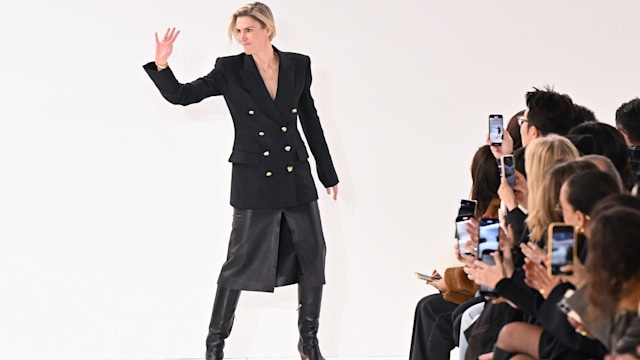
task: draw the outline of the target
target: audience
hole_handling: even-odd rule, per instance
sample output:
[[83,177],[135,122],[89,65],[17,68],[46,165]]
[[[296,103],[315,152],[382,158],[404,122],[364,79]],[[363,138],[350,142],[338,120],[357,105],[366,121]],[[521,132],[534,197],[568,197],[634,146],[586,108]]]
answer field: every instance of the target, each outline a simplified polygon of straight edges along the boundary
[[[624,103],[615,112],[615,127],[598,121],[594,113],[585,106],[575,104],[570,97],[547,87],[527,92],[525,96],[526,108],[512,117],[501,145],[483,147],[484,160],[473,162],[484,169],[472,169],[472,173],[498,174],[501,155],[513,154],[517,171],[516,184],[512,189],[504,179],[482,186],[478,178],[474,178],[474,197],[493,204],[500,202],[501,232],[499,251],[493,253],[493,264],[458,255],[456,246],[456,256],[465,266],[448,270],[438,288],[442,293],[425,297],[417,306],[410,359],[448,359],[450,350],[460,344],[460,359],[640,359],[640,260],[640,198],[634,197],[640,182],[640,97]],[[572,264],[561,268],[570,275],[550,275],[551,247],[547,248],[548,227],[560,223],[572,227],[577,234],[577,255]],[[449,283],[455,278],[457,284],[475,284],[492,288],[497,295],[490,298],[479,297],[476,285],[468,287],[465,295],[451,302]],[[472,250],[478,247],[478,222],[473,220],[468,228],[470,240],[466,247]],[[496,217],[495,208],[476,214],[477,218],[484,216]]]

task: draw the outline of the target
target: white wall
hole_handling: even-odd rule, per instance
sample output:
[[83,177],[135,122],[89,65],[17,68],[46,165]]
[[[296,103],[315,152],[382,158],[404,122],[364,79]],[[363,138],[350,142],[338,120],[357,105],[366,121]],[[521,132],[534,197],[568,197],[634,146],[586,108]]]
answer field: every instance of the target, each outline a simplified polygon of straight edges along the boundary
[[[217,276],[226,252],[232,212],[228,204],[232,127],[223,99],[212,99],[184,108],[166,104],[140,66],[154,57],[153,32],[177,25],[182,31],[169,62],[181,81],[189,81],[210,71],[217,56],[239,53],[242,49],[225,38],[229,15],[244,2],[216,1],[120,1],[37,1],[14,2],[0,13],[2,23],[0,73],[3,83],[0,127],[0,359],[113,359],[201,357]],[[639,94],[638,1],[398,1],[270,1],[279,30],[274,44],[282,49],[311,55],[314,95],[341,181],[337,204],[322,195],[320,202],[328,248],[327,282],[320,335],[325,357],[407,356],[415,303],[431,290],[412,276],[414,271],[428,272],[452,262],[453,224],[457,201],[469,194],[469,165],[474,152],[484,141],[487,114],[503,113],[507,118],[524,107],[524,92],[549,83],[595,111],[600,120],[612,123],[616,107]],[[295,286],[267,294],[244,292],[227,352],[228,357],[292,357],[296,355]]]

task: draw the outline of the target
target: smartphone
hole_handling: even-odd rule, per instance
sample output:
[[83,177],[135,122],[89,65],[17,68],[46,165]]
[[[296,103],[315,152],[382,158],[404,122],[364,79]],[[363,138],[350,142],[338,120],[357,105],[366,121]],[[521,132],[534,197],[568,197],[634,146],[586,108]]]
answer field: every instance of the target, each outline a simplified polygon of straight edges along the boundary
[[570,305],[569,306],[568,299],[576,292],[572,289],[567,289],[563,297],[557,304],[558,308],[564,313],[568,315],[573,310]]
[[[486,249],[482,252],[479,252],[481,261],[490,265],[495,265],[495,260],[492,254],[495,251]],[[496,292],[494,288],[491,288],[485,285],[481,285],[479,289],[481,296],[490,298],[494,298],[498,297],[498,293]]]
[[489,125],[489,138],[492,145],[497,146],[501,145],[503,140],[504,127],[503,124],[503,116],[498,114],[489,115],[488,123]]
[[550,260],[550,265],[548,268],[549,274],[553,276],[563,276],[572,275],[572,272],[564,272],[560,270],[561,267],[572,264],[576,255],[576,232],[574,226],[565,223],[557,222],[549,224],[548,233],[548,242],[547,246],[548,250],[548,257]]
[[479,254],[481,254],[480,247],[484,242],[486,246],[494,246],[494,245],[488,245],[488,243],[495,244],[495,248],[497,250],[497,245],[499,241],[499,232],[500,226],[499,219],[495,218],[482,218],[479,222],[479,235],[478,233],[479,241]]
[[501,167],[502,177],[505,178],[508,184],[512,188],[514,188],[516,184],[515,172],[515,168],[513,155],[503,155],[501,158]]
[[456,220],[456,234],[459,247],[459,254],[473,255],[470,251],[465,248],[465,244],[472,238],[467,231],[467,225],[471,220],[473,216],[458,216]]
[[419,279],[422,280],[431,281],[436,280],[432,277],[434,276],[424,274],[417,272],[415,272],[415,276]]
[[455,223],[456,223],[456,228],[454,236],[458,241],[459,246],[461,254],[471,254],[464,248],[464,244],[471,239],[466,230],[466,226],[474,215],[476,210],[477,204],[477,200],[461,199]]
[[477,201],[473,200],[461,199],[459,208],[458,212],[458,216],[474,216],[475,214],[476,209],[477,205]]
[[[490,265],[495,265],[495,260],[492,254],[497,251],[499,251],[499,232],[500,226],[499,219],[491,218],[484,218],[479,221],[479,237],[478,254],[480,260]],[[479,289],[481,296],[493,298],[498,296],[494,289],[481,285]]]

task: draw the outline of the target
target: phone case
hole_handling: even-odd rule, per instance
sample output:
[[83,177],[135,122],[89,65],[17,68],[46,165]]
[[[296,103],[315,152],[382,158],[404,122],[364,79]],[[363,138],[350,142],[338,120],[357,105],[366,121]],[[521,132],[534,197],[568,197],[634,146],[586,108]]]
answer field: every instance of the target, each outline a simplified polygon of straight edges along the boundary
[[[561,222],[554,222],[549,225],[548,230],[548,236],[547,245],[549,262],[548,271],[549,275],[556,277],[561,276],[567,276],[573,273],[559,273],[562,266],[573,263],[577,257],[577,237],[575,229],[572,225]],[[571,237],[568,239],[562,239],[554,240],[554,235],[555,229],[560,227],[568,229],[571,229]],[[558,244],[554,244],[554,241],[571,241],[571,245],[568,249],[566,245],[561,246]],[[560,263],[562,265],[556,265]]]
[[434,280],[432,276],[424,274],[417,272],[415,272],[415,276],[419,279],[421,280],[432,281]]

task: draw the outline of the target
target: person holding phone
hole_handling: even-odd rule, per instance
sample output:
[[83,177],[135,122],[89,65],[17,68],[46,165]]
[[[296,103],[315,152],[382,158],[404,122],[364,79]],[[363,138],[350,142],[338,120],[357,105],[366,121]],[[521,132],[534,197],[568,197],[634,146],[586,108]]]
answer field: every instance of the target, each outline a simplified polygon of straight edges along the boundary
[[233,149],[229,160],[232,164],[231,199],[234,214],[227,258],[221,269],[206,344],[206,360],[223,359],[224,341],[230,334],[236,308],[241,290],[272,292],[274,287],[298,283],[300,336],[298,346],[301,357],[312,360],[323,359],[319,349],[317,337],[325,267],[325,245],[317,201],[318,197],[308,160],[308,152],[297,125],[299,119],[317,166],[318,178],[335,201],[338,194],[338,180],[310,90],[312,78],[309,57],[279,50],[272,45],[276,30],[273,14],[267,5],[256,1],[240,8],[233,14],[228,30],[229,39],[234,38],[242,45],[244,52],[238,55],[218,58],[211,73],[189,83],[179,83],[167,62],[180,31],[173,28],[167,30],[161,40],[156,33],[155,61],[144,65],[145,70],[166,100],[173,104],[188,105],[212,96],[224,96],[234,123],[235,135]]
[[[437,289],[439,293],[426,296],[420,300],[416,306],[409,359],[414,360],[425,360],[449,358],[451,350],[455,347],[455,343],[452,329],[453,325],[452,313],[459,307],[473,299],[478,287],[466,277],[462,267],[453,267],[445,270],[443,275],[439,280],[437,272],[435,281],[426,282]],[[484,145],[477,150],[472,161],[471,170],[472,185],[471,198],[477,201],[475,216],[479,218],[486,217],[496,217],[499,205],[499,200],[496,194],[500,179],[500,175],[494,159],[488,145]],[[459,260],[472,262],[470,255],[461,255],[457,240],[454,246],[455,255]],[[477,242],[477,233],[472,233],[470,237],[472,242]]]

